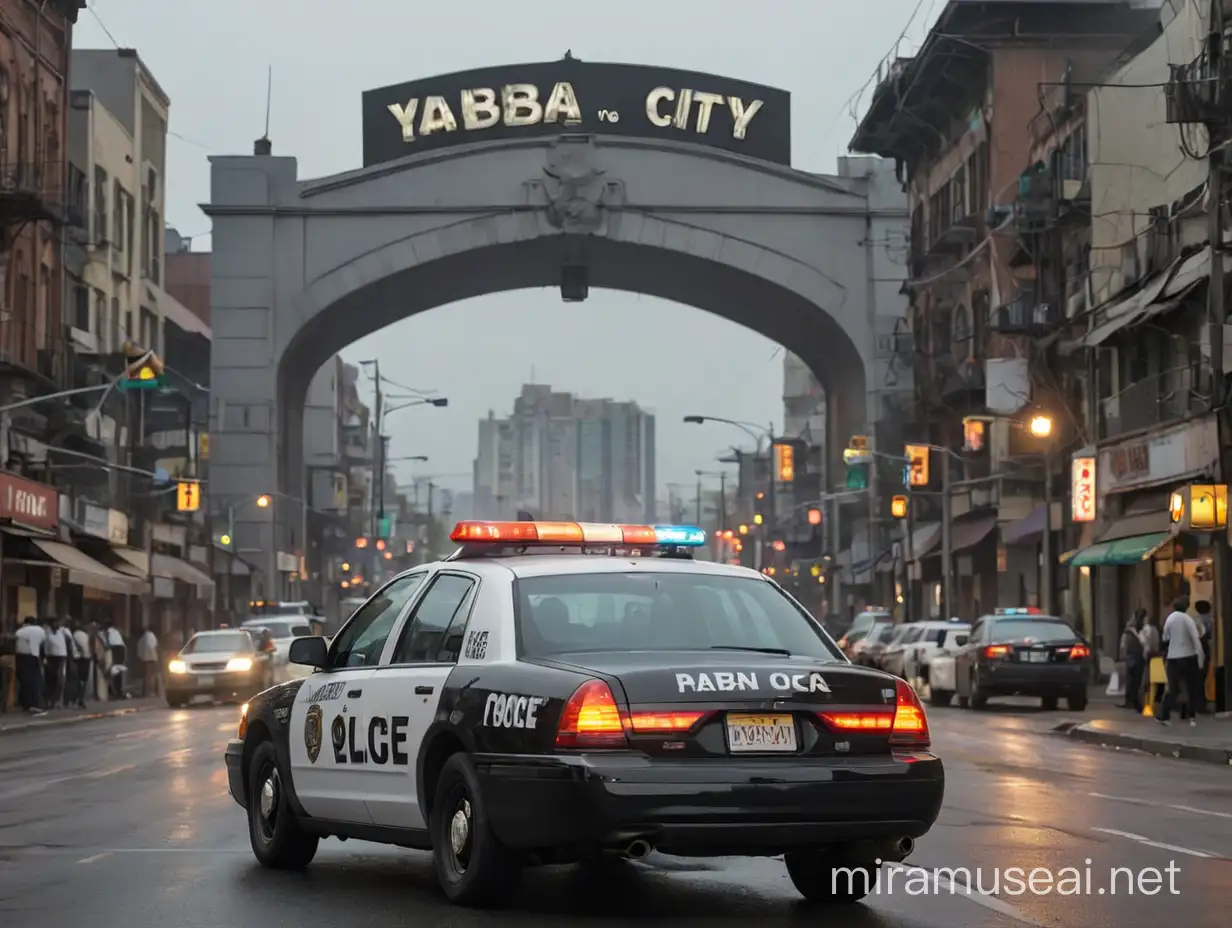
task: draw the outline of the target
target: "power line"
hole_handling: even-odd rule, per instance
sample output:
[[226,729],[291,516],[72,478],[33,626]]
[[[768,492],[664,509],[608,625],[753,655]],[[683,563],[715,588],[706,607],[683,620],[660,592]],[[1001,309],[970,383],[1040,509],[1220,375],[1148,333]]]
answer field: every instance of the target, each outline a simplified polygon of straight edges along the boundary
[[95,7],[95,3],[91,0],[88,9],[94,19],[107,37],[118,50],[121,46],[97,12]]

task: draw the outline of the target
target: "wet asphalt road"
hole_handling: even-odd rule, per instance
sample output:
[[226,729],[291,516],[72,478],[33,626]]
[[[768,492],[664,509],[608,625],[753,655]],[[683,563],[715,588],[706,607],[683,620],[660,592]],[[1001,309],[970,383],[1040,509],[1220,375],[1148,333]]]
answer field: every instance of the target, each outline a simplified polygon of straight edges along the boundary
[[[918,845],[910,863],[925,868],[982,868],[983,888],[993,889],[993,868],[1090,868],[1089,895],[1013,894],[1006,882],[997,896],[966,892],[943,881],[924,895],[903,871],[861,906],[820,912],[801,903],[778,860],[683,861],[656,855],[600,876],[565,867],[530,871],[514,908],[494,913],[451,908],[437,892],[428,855],[354,842],[325,841],[307,875],[261,870],[251,858],[243,813],[227,795],[221,752],[238,716],[234,706],[150,712],[0,737],[0,925],[18,927],[97,928],[100,920],[133,928],[266,928],[301,926],[528,926],[626,923],[632,917],[660,919],[670,924],[819,924],[865,928],[993,928],[1021,924],[1079,926],[1147,925],[1162,917],[1186,928],[1227,925],[1232,889],[1232,770],[1103,750],[1037,733],[1065,713],[932,711],[936,750],[947,760],[947,798],[940,822]],[[1128,894],[1121,875],[1114,895],[1108,891],[1113,867],[1158,869],[1164,881],[1157,895]],[[1178,866],[1172,895],[1164,867]]]

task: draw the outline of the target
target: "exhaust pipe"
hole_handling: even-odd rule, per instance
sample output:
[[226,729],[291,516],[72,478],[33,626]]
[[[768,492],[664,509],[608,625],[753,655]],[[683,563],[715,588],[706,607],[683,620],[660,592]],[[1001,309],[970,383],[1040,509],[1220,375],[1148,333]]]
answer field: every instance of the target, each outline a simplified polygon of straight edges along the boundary
[[914,849],[914,839],[908,836],[904,836],[897,841],[896,848],[900,855],[900,861],[911,855]]
[[641,860],[650,854],[653,849],[651,845],[643,839],[635,839],[626,846],[620,854],[625,858],[631,860]]

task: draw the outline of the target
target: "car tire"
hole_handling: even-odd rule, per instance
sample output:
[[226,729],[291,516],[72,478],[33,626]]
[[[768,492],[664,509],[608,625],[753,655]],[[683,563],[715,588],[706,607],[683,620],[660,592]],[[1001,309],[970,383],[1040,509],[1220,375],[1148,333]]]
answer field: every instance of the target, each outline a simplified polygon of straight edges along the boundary
[[1041,698],[1041,706],[1044,711],[1055,711],[1058,707],[1058,697],[1054,696],[1046,696]]
[[1085,711],[1088,706],[1088,695],[1085,691],[1080,693],[1075,693],[1067,697],[1067,706],[1070,711],[1078,712]]
[[879,876],[879,867],[869,862],[851,860],[826,849],[809,849],[786,853],[784,860],[789,877],[799,893],[812,904],[855,904],[874,890]]
[[930,692],[930,704],[936,707],[946,707],[950,706],[954,695],[951,691],[932,689]]
[[500,842],[492,829],[473,763],[465,753],[459,751],[447,759],[439,775],[433,799],[430,824],[434,864],[440,886],[448,899],[456,905],[473,908],[498,906],[508,901],[516,891],[522,867],[520,859]]
[[979,673],[973,669],[971,679],[969,705],[972,710],[979,711],[983,710],[987,707],[988,697],[987,693],[982,689]]
[[273,742],[265,741],[256,747],[249,762],[247,773],[249,786],[247,807],[249,823],[250,842],[256,859],[265,867],[281,870],[302,870],[310,864],[318,848],[319,838],[304,831],[294,811],[291,807]]

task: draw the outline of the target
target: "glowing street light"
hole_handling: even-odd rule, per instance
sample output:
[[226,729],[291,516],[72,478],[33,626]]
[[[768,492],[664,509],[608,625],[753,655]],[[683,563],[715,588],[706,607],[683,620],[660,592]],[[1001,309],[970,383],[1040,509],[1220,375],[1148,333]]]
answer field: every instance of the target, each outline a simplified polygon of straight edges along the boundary
[[1031,434],[1037,438],[1046,438],[1052,435],[1053,427],[1053,421],[1050,415],[1039,414],[1034,416],[1029,420],[1028,427]]
[[261,495],[256,498],[255,503],[259,508],[267,508],[270,506],[271,500],[270,496],[266,495]]

